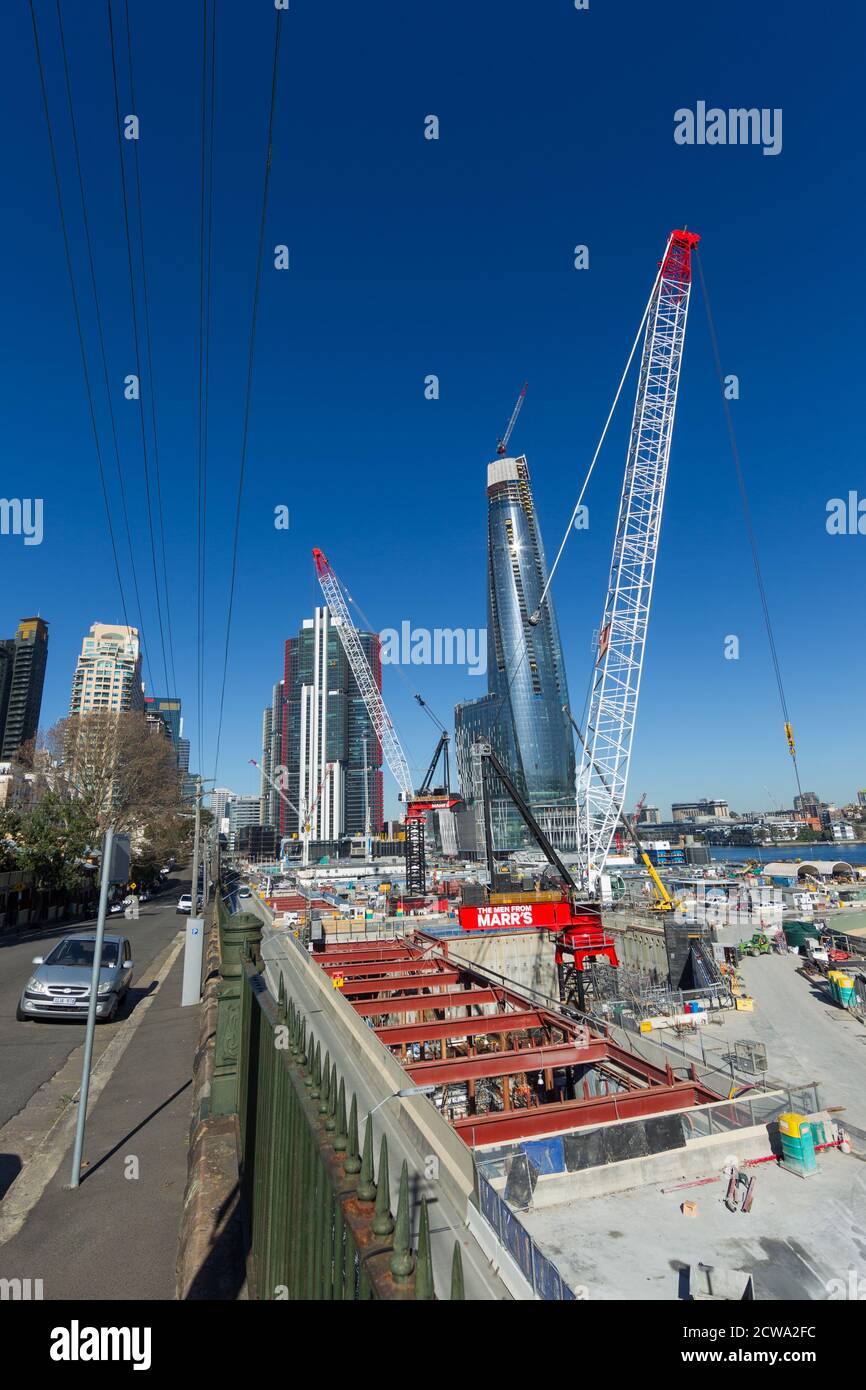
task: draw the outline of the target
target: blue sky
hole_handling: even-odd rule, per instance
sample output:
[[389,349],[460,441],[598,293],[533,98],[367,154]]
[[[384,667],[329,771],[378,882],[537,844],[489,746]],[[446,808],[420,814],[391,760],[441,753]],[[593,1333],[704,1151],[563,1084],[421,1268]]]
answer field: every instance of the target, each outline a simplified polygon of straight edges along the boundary
[[[281,671],[283,643],[319,598],[310,552],[320,545],[376,627],[484,627],[485,469],[524,378],[530,390],[512,445],[528,456],[548,556],[555,552],[609,406],[669,231],[684,224],[698,232],[725,365],[741,379],[734,410],[805,787],[844,801],[866,782],[861,618],[866,538],[826,534],[827,500],[865,489],[862,430],[863,198],[860,85],[852,66],[866,39],[863,16],[849,5],[624,3],[496,0],[415,5],[294,0],[283,19],[282,58],[232,643],[218,781],[252,792],[262,710]],[[794,789],[698,287],[694,289],[629,793],[662,805],[699,795],[726,796],[737,810],[791,801]],[[7,214],[0,225],[8,360],[1,378],[5,493],[44,498],[44,543],[3,536],[2,633],[38,609],[52,632],[42,723],[65,714],[76,653],[91,622],[122,620],[89,427],[26,6],[4,7],[0,22]],[[197,418],[200,7],[130,0],[175,664],[196,763],[194,558]],[[204,774],[212,776],[274,23],[270,0],[218,1]],[[64,17],[151,667],[148,689],[163,693],[137,418],[121,387],[134,362],[105,6],[65,1]],[[634,389],[630,383],[589,491],[590,529],[570,540],[554,588],[574,707],[583,702],[603,600]],[[54,4],[36,3],[113,506],[117,497],[65,110]],[[447,721],[455,700],[483,693],[485,681],[452,667],[386,669],[386,695],[414,767],[426,766],[436,734],[411,699],[416,688]],[[675,145],[674,111],[697,104],[783,109],[783,150]],[[274,244],[289,244],[291,270],[271,269]],[[740,637],[740,661],[723,660],[725,635]],[[575,244],[589,246],[589,270],[573,269]],[[424,378],[439,376],[440,400],[424,400]],[[277,505],[290,507],[289,531],[272,526]],[[439,141],[423,139],[428,114],[440,118]]]

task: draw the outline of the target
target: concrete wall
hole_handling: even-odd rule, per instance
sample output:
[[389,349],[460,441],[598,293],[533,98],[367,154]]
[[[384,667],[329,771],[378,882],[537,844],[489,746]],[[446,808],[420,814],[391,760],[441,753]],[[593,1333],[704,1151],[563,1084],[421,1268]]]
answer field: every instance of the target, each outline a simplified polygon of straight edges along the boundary
[[640,970],[648,974],[655,973],[660,983],[666,983],[668,976],[668,965],[663,932],[660,927],[635,923],[627,924],[608,917],[605,921],[605,926],[615,940],[618,957],[624,966]]
[[505,978],[512,984],[537,991],[554,1000],[559,1000],[559,989],[555,962],[555,948],[546,933],[534,929],[529,931],[513,932],[500,931],[488,933],[468,932],[456,938],[442,938],[441,949],[450,959],[464,961]]

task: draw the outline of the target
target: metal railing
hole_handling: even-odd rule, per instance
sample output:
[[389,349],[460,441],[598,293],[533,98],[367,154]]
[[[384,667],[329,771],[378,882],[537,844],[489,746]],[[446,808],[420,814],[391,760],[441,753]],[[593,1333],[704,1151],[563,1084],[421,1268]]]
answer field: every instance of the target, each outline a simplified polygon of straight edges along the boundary
[[[412,1249],[408,1165],[402,1164],[396,1214],[391,1211],[387,1136],[382,1135],[378,1163],[374,1168],[372,1114],[367,1117],[362,1145],[359,1140],[357,1099],[308,1029],[306,1019],[286,993],[282,974],[276,1002],[269,993],[260,967],[247,944],[243,953],[239,1024],[237,1084],[241,1185],[249,1251],[249,1280],[252,1296],[259,1299],[322,1300],[426,1300],[435,1299],[427,1202],[422,1198],[416,1249]],[[455,1241],[451,1273],[450,1299],[465,1297],[460,1245]]]

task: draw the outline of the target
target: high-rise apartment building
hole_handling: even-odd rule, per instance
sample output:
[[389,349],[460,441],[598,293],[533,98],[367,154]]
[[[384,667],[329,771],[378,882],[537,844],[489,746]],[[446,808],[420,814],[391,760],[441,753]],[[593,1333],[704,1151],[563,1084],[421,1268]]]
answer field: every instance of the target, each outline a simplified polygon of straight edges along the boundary
[[228,832],[228,850],[236,850],[239,831],[246,826],[257,826],[259,822],[259,796],[235,796],[227,804],[229,825]]
[[228,833],[228,805],[234,797],[234,793],[229,788],[214,788],[209,795],[210,802],[209,807],[213,816],[215,825],[218,833]]
[[281,784],[281,761],[284,696],[284,683],[282,679],[273,686],[271,706],[263,710],[260,807],[260,823],[264,826],[280,827],[279,810],[282,799],[277,789]]
[[161,718],[177,751],[183,726],[181,699],[173,697],[147,696],[144,701],[146,714]]
[[0,757],[13,760],[21,749],[35,738],[37,732],[47,659],[48,639],[48,624],[38,616],[20,620],[14,639],[0,641]]
[[[554,842],[568,848],[576,834],[575,783],[576,765],[572,732],[561,707],[569,701],[560,637],[551,596],[547,596],[536,624],[529,620],[536,614],[547,575],[546,561],[531,490],[527,461],[523,456],[500,458],[489,464],[487,474],[488,522],[487,571],[488,605],[488,695],[457,705],[455,712],[456,752],[463,796],[472,798],[471,744],[479,737],[489,740]],[[502,848],[502,836],[520,837],[520,821],[507,811],[496,840]]]
[[143,711],[145,706],[141,668],[142,661],[138,630],[133,627],[96,623],[91,626],[89,637],[84,637],[73,680],[70,715],[80,715],[99,710],[126,711]]
[[[342,836],[363,834],[367,804],[373,833],[377,832],[383,821],[383,785],[381,748],[327,607],[317,607],[312,618],[305,620],[297,637],[286,640],[282,689],[282,726],[279,764],[284,771],[286,797],[299,808],[312,807],[311,839],[335,844]],[[377,684],[381,689],[381,659],[379,634],[361,632],[359,638]],[[279,798],[279,827],[282,835],[299,834],[298,816]],[[366,793],[365,788],[365,744],[366,748]]]

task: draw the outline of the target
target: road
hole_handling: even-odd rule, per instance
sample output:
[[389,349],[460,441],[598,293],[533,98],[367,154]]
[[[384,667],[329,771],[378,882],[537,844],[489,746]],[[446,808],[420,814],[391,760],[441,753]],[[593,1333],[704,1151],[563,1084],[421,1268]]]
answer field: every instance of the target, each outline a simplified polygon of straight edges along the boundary
[[769,1074],[792,1083],[815,1080],[819,1082],[823,1105],[845,1107],[839,1118],[866,1134],[866,1094],[863,1083],[863,1069],[866,1058],[866,1028],[832,1000],[825,988],[798,975],[799,956],[790,955],[744,958],[739,968],[748,991],[755,1000],[755,1013],[733,1013],[728,1020],[728,1037],[762,1041],[767,1047]]
[[[0,1129],[27,1104],[36,1091],[62,1068],[70,1054],[83,1043],[84,1029],[78,1022],[48,1021],[17,1022],[16,1007],[34,955],[47,955],[55,942],[72,932],[95,928],[95,919],[73,924],[53,924],[0,935],[0,1074],[4,1079],[0,1092]],[[177,933],[184,919],[175,913],[176,898],[190,887],[190,880],[172,877],[163,893],[142,906],[137,922],[117,915],[108,919],[105,930],[125,934],[132,943],[134,958],[133,984],[115,1022],[97,1025],[96,1046],[101,1051],[149,987],[148,968]],[[4,1186],[0,1173],[0,1194]]]
[[4,1114],[19,1105],[0,1132],[0,1279],[20,1278],[37,1270],[45,1300],[163,1300],[175,1298],[177,1245],[187,1174],[193,1062],[200,1023],[200,1008],[181,1005],[185,916],[175,914],[176,899],[190,884],[179,877],[159,899],[145,905],[138,921],[112,920],[134,944],[135,966],[129,1000],[115,1023],[97,1026],[80,1186],[68,1186],[85,1031],[82,1024],[15,1022],[15,1001],[33,954],[42,954],[52,942],[75,928],[52,929],[2,946],[0,952],[3,1010],[0,1020],[0,1065],[4,1066]]

